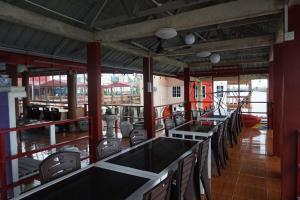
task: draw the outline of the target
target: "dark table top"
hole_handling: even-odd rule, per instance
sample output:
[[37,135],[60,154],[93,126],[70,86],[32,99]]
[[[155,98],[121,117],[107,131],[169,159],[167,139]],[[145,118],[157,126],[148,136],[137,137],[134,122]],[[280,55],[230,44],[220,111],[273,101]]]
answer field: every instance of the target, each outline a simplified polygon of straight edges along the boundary
[[198,132],[208,132],[212,131],[219,122],[214,120],[212,121],[192,121],[183,125],[178,127],[179,128],[175,128],[176,131],[181,131]]
[[70,177],[55,184],[45,188],[28,196],[22,199],[29,200],[95,200],[121,200],[125,199],[133,193],[144,184],[149,181],[149,179],[126,174],[113,171],[96,167],[91,167],[91,168]]
[[161,137],[156,139],[138,147],[131,150],[108,160],[106,162],[114,164],[141,170],[155,173],[159,173],[168,167],[172,163],[185,153],[193,148],[199,142],[188,140],[183,140],[168,138]]

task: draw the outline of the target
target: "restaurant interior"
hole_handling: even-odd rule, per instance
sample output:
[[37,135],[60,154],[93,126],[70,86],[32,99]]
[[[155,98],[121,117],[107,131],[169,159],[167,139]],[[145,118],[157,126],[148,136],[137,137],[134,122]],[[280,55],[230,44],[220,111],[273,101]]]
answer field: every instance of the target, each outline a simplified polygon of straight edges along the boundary
[[300,0],[84,0],[0,0],[0,199],[49,200],[188,200],[300,200],[300,90]]

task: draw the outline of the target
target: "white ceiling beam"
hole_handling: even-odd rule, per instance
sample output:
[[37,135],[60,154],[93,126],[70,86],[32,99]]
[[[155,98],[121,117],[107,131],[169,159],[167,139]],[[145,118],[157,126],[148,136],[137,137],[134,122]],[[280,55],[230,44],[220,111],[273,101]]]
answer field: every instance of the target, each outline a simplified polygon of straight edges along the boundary
[[173,53],[165,54],[165,56],[181,56],[195,54],[202,51],[218,52],[227,51],[237,50],[262,47],[274,45],[274,38],[271,34],[266,36],[261,36],[245,38],[228,40],[225,40],[213,42],[208,42],[192,45],[191,48],[182,50],[177,50],[177,51]]
[[251,18],[260,16],[273,14],[281,12],[282,7],[283,9],[283,4],[281,0],[238,0],[207,7],[170,16],[163,18],[132,24],[116,27],[108,30],[102,31],[97,33],[96,39],[104,41],[116,41],[132,39],[145,37],[149,36],[153,36],[154,32],[160,28],[165,27],[170,27],[174,28],[178,31],[187,30],[195,28],[218,24]]
[[[90,42],[95,41],[94,33],[76,27],[54,19],[35,13],[1,1],[0,2],[0,19],[6,21],[7,21],[25,26],[38,30],[58,35],[68,38],[80,41],[86,42]],[[129,45],[118,42],[119,43],[107,43],[103,42],[103,46],[109,48],[125,53],[143,57],[144,56],[148,56],[148,52],[141,50],[134,50],[134,48]],[[186,64],[182,62],[177,61],[177,60],[164,57],[159,57],[154,59],[156,61],[164,64],[184,67]]]
[[25,26],[27,26],[39,30],[63,36],[69,38],[81,41],[89,42],[94,40],[94,35],[93,33],[73,26],[57,20],[32,12],[4,2],[0,0],[0,20],[8,21]]
[[243,64],[249,64],[262,63],[269,62],[268,59],[264,58],[253,58],[249,59],[243,59],[225,60],[219,62],[221,63],[213,64],[210,62],[197,62],[189,63],[188,66],[191,67],[199,67],[216,66],[231,66]]
[[162,63],[182,68],[187,67],[187,64],[179,61],[162,56],[154,56],[149,52],[147,52],[143,50],[127,44],[118,42],[102,42],[103,46],[104,46],[108,48],[123,52],[129,54],[142,57],[152,56],[154,61],[159,62],[157,63]]

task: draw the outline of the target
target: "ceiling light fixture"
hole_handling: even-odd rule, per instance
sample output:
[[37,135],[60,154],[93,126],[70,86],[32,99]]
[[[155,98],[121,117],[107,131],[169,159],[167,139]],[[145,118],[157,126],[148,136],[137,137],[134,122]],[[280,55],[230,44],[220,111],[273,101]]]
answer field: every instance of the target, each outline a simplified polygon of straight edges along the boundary
[[200,52],[199,52],[195,55],[198,57],[205,58],[210,56],[211,54],[211,52],[207,51],[202,51]]
[[155,33],[155,37],[156,36],[162,39],[170,39],[176,36],[177,36],[177,31],[173,28],[162,28],[158,29]]
[[210,58],[211,63],[215,64],[220,62],[221,57],[220,56],[219,54],[215,53],[211,55]]
[[190,45],[194,43],[195,41],[195,36],[191,33],[186,35],[185,34],[184,41],[186,45]]

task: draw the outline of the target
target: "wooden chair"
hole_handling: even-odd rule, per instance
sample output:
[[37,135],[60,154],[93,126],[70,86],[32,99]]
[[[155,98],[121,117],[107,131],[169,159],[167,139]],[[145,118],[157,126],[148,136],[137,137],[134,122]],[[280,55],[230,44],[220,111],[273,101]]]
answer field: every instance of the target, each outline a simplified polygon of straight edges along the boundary
[[223,137],[222,142],[223,140],[223,154],[225,159],[225,163],[226,165],[226,160],[229,160],[228,145],[228,140],[229,142],[228,138],[229,138],[228,136],[229,128],[228,124],[229,126],[229,120],[231,119],[226,119],[224,123]]
[[143,142],[147,140],[147,131],[144,129],[133,129],[130,134],[129,137],[130,141],[130,145],[131,147]]
[[175,126],[175,124],[173,120],[169,118],[167,119],[165,119],[164,122],[165,133],[168,138],[169,132],[169,130],[174,128]]
[[188,194],[184,194],[186,193],[190,182],[188,181],[193,181],[193,173],[195,162],[195,152],[193,152],[191,153],[179,161],[178,166],[177,173],[175,179],[176,184],[174,190],[173,188],[172,196],[171,200],[181,200],[190,195]]
[[121,150],[121,143],[120,139],[114,138],[106,138],[108,139],[104,139],[96,146],[97,156],[98,160],[104,159],[105,158],[116,153],[120,152]]
[[79,152],[75,152],[61,151],[62,152],[57,152],[52,154],[49,156],[44,160],[43,160],[39,166],[40,175],[42,183],[50,181],[67,174],[76,170],[80,169],[81,166],[80,161],[80,154]]
[[[211,200],[211,193],[210,182],[208,176],[208,158],[209,144],[209,140],[211,139],[206,139],[199,145],[197,157],[197,162],[195,166],[195,177],[194,175],[196,185],[199,190],[200,188],[200,181],[201,181],[205,192],[206,198],[207,200]],[[198,191],[197,192],[199,198],[201,195],[200,190]]]
[[172,181],[173,172],[169,172],[167,177],[157,185],[151,189],[143,195],[143,200],[169,200],[170,198],[170,192]]

